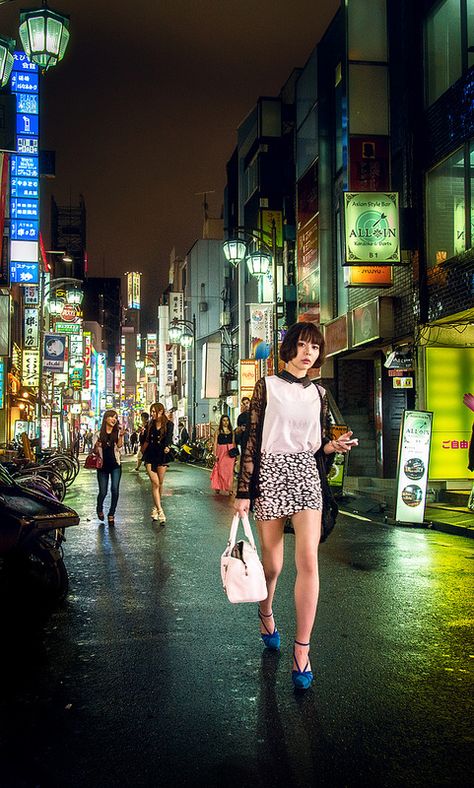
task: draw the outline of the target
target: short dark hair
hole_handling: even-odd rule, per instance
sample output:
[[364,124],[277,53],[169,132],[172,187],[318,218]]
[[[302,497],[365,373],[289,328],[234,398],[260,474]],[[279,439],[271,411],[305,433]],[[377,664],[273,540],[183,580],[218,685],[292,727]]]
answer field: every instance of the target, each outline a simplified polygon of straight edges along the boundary
[[145,420],[149,420],[149,413],[144,411],[140,413],[140,417]]
[[323,335],[320,329],[316,324],[308,322],[299,322],[292,325],[286,333],[280,348],[280,358],[285,362],[291,361],[297,354],[297,348],[299,340],[310,342],[318,345],[320,350],[319,355],[312,367],[313,368],[318,368],[322,366],[325,356],[325,344]]

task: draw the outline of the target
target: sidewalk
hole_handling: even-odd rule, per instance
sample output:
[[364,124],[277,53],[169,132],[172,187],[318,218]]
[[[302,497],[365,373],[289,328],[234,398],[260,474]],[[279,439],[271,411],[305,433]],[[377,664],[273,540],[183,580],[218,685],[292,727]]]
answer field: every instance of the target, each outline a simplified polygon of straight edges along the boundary
[[402,527],[425,528],[462,536],[470,538],[474,538],[474,513],[465,507],[457,507],[453,505],[438,503],[431,503],[426,505],[423,525],[397,523],[393,518],[393,508],[366,494],[359,494],[349,493],[341,496],[338,501],[341,512],[358,516],[362,516],[376,523],[395,525]]

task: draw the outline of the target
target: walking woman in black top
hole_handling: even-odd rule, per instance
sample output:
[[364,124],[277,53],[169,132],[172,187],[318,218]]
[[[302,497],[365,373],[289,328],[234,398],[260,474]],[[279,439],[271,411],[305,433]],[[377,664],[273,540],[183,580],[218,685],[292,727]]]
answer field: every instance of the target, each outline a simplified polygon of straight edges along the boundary
[[98,438],[94,450],[102,460],[102,467],[97,472],[99,491],[97,499],[97,515],[100,520],[104,521],[103,503],[107,494],[109,479],[111,479],[111,499],[108,517],[108,526],[114,526],[115,522],[114,518],[119,495],[119,488],[122,470],[120,450],[123,444],[123,430],[119,430],[118,416],[115,410],[107,410],[104,414]]
[[163,404],[154,402],[150,409],[150,418],[145,441],[142,448],[143,460],[151,482],[154,505],[151,514],[152,520],[166,523],[166,517],[161,504],[161,497],[164,478],[170,459],[170,447],[173,436],[173,422],[167,418]]

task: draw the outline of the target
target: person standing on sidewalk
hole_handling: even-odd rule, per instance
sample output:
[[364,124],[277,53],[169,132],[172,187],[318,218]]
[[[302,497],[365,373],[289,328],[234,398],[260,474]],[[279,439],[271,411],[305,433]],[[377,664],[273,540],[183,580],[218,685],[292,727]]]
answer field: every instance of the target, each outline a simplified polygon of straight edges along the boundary
[[138,440],[139,444],[137,456],[136,464],[133,470],[139,472],[143,459],[143,445],[146,439],[147,432],[149,421],[149,416],[148,412],[143,411],[140,415],[141,421],[141,425],[140,429],[138,433]]
[[237,419],[237,425],[235,429],[235,441],[240,450],[240,457],[244,454],[247,437],[247,434],[250,416],[250,397],[243,397],[241,400],[241,412]]
[[97,517],[104,522],[103,504],[107,493],[110,476],[111,484],[111,498],[108,516],[108,526],[115,526],[115,513],[119,496],[119,489],[122,470],[121,465],[121,455],[120,450],[123,445],[123,438],[124,430],[119,430],[118,416],[115,410],[107,410],[104,414],[98,438],[94,450],[102,460],[102,467],[97,470],[97,474],[99,491],[97,499]]
[[211,473],[210,480],[211,489],[215,491],[218,495],[221,491],[231,495],[233,491],[234,473],[234,469],[236,457],[236,449],[232,427],[228,415],[222,415],[220,419],[219,425],[214,437],[214,450],[215,462]]
[[155,402],[150,409],[150,419],[142,449],[143,459],[151,484],[154,505],[151,514],[152,520],[165,524],[166,516],[162,507],[161,500],[164,477],[170,461],[171,461],[170,448],[173,438],[174,426],[172,421],[167,418],[163,404]]
[[324,360],[324,339],[319,328],[313,324],[301,322],[290,327],[281,345],[280,356],[286,367],[281,373],[261,379],[256,384],[250,407],[250,421],[245,451],[242,457],[234,509],[240,517],[247,513],[253,503],[262,553],[262,561],[267,582],[268,596],[259,605],[260,631],[265,647],[277,650],[280,646],[280,637],[273,615],[273,600],[284,557],[284,524],[290,516],[295,532],[295,560],[297,573],[295,585],[296,631],[293,652],[292,680],[296,689],[309,689],[313,680],[309,654],[310,640],[316,614],[319,592],[318,549],[321,535],[323,496],[327,484],[318,471],[318,452],[322,461],[336,452],[347,453],[356,442],[350,430],[335,440],[331,440],[328,403],[324,388],[313,385],[307,371],[320,366]]

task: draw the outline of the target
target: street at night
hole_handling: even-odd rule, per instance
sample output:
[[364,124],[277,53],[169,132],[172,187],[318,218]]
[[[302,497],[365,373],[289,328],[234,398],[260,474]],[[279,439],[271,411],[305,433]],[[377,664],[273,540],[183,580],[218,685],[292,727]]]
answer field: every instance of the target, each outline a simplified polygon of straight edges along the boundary
[[264,0],[260,3],[127,1],[39,0],[26,10],[15,0],[0,0],[0,609],[1,613],[0,788],[462,788],[473,785],[474,355],[474,0]]
[[256,604],[230,605],[221,589],[219,563],[227,539],[232,510],[231,499],[211,493],[206,469],[175,462],[166,476],[163,504],[168,519],[165,526],[150,520],[151,497],[146,473],[134,473],[131,457],[124,462],[115,529],[99,523],[95,515],[96,473],[83,469],[65,500],[80,513],[81,525],[68,529],[64,555],[71,582],[68,600],[48,613],[3,597],[1,607],[9,613],[2,635],[1,753],[1,788],[63,788],[221,785],[238,786],[468,786],[472,759],[472,540],[444,533],[384,525],[340,515],[335,532],[320,549],[321,597],[312,643],[313,687],[301,695],[295,694],[290,679],[293,630],[293,534],[285,535],[286,559],[274,606],[282,641],[281,654],[265,651],[259,637]]

